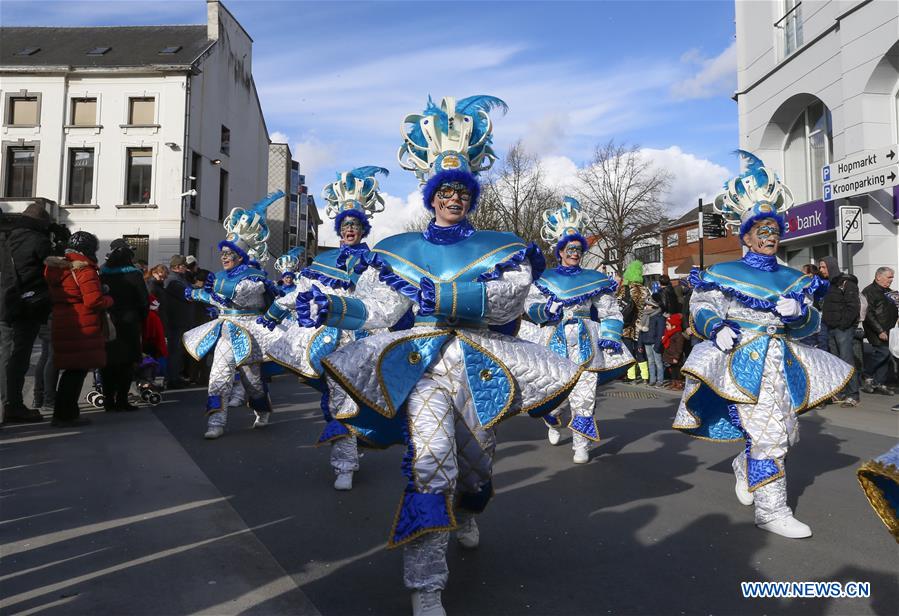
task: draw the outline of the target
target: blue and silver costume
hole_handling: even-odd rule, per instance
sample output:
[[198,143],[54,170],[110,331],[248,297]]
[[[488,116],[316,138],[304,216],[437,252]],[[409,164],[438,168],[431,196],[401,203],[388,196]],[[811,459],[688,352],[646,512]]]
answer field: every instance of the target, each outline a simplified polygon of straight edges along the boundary
[[[335,351],[321,362],[327,371],[359,404],[353,415],[340,413],[336,417],[368,444],[380,447],[403,443],[407,450],[402,467],[408,481],[388,540],[391,547],[404,545],[405,584],[419,593],[442,590],[449,575],[445,558],[449,531],[473,521],[473,514],[483,511],[493,493],[491,478],[495,445],[494,425],[521,412],[543,417],[568,396],[581,372],[580,367],[537,345],[494,331],[519,320],[531,284],[545,265],[539,250],[509,232],[477,231],[466,221],[443,228],[433,221],[423,233],[406,233],[381,240],[366,259],[371,267],[360,276],[355,297],[328,295],[313,290],[306,314],[297,313],[300,320],[324,317],[326,325],[350,329],[387,327],[411,309],[416,317],[412,330],[375,334]],[[423,179],[434,173],[423,189],[425,206],[430,209],[433,195],[446,182],[463,184],[471,196],[471,208],[475,208],[479,187],[473,173],[484,169],[493,159],[489,144],[490,123],[486,111],[502,102],[491,97],[473,97],[457,101],[446,97],[439,108],[431,102],[423,115],[406,116],[412,127],[401,150],[403,167],[417,171]]]
[[899,543],[899,443],[886,453],[873,460],[864,463],[857,471],[858,480],[871,506],[896,540]]
[[268,392],[261,375],[261,365],[270,345],[277,336],[256,322],[269,302],[280,294],[275,284],[269,280],[259,264],[267,258],[265,240],[269,234],[265,221],[265,209],[272,203],[283,196],[283,191],[266,198],[247,210],[235,208],[223,224],[228,232],[225,240],[220,243],[219,248],[232,250],[241,256],[243,262],[230,270],[224,270],[209,276],[203,288],[187,289],[188,299],[209,304],[218,312],[217,318],[185,333],[183,337],[183,344],[190,355],[199,361],[209,353],[213,353],[206,408],[208,427],[222,429],[226,426],[228,403],[236,375],[240,375],[247,393],[249,405],[257,415],[256,427],[265,425],[272,410]]
[[[364,329],[346,330],[324,326],[308,328],[298,324],[294,318],[298,294],[309,290],[313,283],[321,284],[336,296],[351,296],[361,273],[368,266],[362,259],[369,251],[368,245],[363,242],[353,246],[344,245],[339,249],[320,253],[309,266],[301,270],[294,289],[276,301],[265,315],[269,322],[288,323],[286,330],[269,349],[268,357],[302,377],[322,393],[321,408],[326,425],[316,444],[331,443],[331,465],[336,474],[356,472],[359,468],[356,437],[334,418],[335,414],[352,414],[357,407],[351,398],[324,377],[321,360],[335,350],[370,333]],[[376,174],[388,174],[387,169],[367,165],[337,175],[337,180],[324,188],[323,195],[328,205],[326,212],[329,217],[335,219],[335,231],[340,234],[340,225],[346,217],[354,217],[363,224],[363,237],[368,235],[370,228],[369,217],[383,210],[384,202],[378,191]]]
[[[681,370],[687,379],[673,427],[697,437],[720,441],[744,441],[746,449],[732,461],[739,489],[745,485],[755,506],[755,522],[760,525],[793,515],[787,504],[784,459],[790,446],[798,440],[798,415],[838,393],[854,370],[835,356],[798,342],[818,330],[821,316],[811,303],[823,280],[777,263],[776,257],[748,251],[741,260],[713,265],[704,271],[694,270],[689,277],[694,290],[690,302],[691,328],[705,341],[694,347]],[[773,219],[782,229],[787,190],[754,156],[748,171],[729,184],[716,203],[729,225],[739,226],[741,238],[759,220]],[[716,345],[716,336],[726,326],[738,336],[733,348],[725,352]],[[798,316],[784,317],[778,312],[777,302],[784,298],[798,301],[802,311]]]
[[[533,285],[526,302],[526,313],[531,322],[523,321],[518,336],[547,347],[558,355],[583,366],[584,371],[566,403],[571,408],[571,419],[567,427],[573,432],[572,449],[586,451],[591,441],[598,442],[600,438],[594,413],[597,386],[621,375],[634,360],[628,350],[621,345],[622,315],[614,295],[618,285],[602,273],[577,266],[563,266],[561,262],[558,266],[545,272]],[[561,206],[545,213],[542,232],[545,240],[555,242],[556,259],[560,259],[560,251],[571,242],[580,242],[585,252],[588,242],[579,232],[580,206],[574,198],[565,197]],[[543,418],[553,434],[561,424],[560,416],[565,404]]]

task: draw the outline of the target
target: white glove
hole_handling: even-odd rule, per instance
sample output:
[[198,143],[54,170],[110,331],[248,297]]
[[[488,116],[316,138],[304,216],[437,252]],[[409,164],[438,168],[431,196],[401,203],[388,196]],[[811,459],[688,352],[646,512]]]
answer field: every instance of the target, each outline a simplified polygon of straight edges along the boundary
[[724,326],[720,330],[715,337],[715,343],[718,348],[725,352],[731,350],[734,346],[738,336],[730,327]]
[[803,306],[800,302],[795,299],[783,296],[781,296],[776,305],[776,310],[780,316],[789,318],[793,317],[797,317],[801,315]]
[[547,309],[548,313],[554,317],[559,317],[564,316],[563,313],[564,306],[561,302],[555,301],[551,301]]

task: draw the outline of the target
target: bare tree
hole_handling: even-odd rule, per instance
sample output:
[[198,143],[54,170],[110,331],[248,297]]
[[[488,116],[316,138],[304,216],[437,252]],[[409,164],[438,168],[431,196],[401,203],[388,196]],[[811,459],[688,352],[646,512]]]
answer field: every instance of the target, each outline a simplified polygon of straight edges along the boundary
[[636,146],[629,147],[611,140],[605,144],[597,146],[590,162],[577,172],[578,186],[577,193],[584,215],[584,227],[588,234],[597,237],[596,246],[602,254],[603,261],[613,264],[618,272],[623,272],[626,255],[632,252],[637,242],[658,234],[657,226],[663,216],[665,199],[670,181],[670,174],[665,170],[655,168],[640,152]]

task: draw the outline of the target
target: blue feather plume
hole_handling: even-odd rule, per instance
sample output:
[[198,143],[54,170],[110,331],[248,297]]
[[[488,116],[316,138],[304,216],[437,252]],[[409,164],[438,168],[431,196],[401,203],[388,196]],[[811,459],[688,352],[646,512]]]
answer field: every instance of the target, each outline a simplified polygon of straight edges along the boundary
[[305,249],[301,246],[297,246],[289,250],[287,254],[298,259],[301,259],[305,252]]
[[389,171],[388,169],[376,166],[362,166],[351,170],[349,173],[359,179],[362,180],[370,178],[379,173],[389,177]]
[[257,202],[250,207],[247,211],[257,213],[264,218],[267,209],[271,204],[285,196],[284,190],[280,190],[266,196],[265,198]]

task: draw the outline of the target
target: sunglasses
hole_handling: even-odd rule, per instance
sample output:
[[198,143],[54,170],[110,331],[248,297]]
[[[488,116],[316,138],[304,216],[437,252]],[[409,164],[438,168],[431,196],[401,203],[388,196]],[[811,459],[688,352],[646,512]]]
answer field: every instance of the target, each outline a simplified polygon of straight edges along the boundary
[[462,202],[470,202],[471,198],[471,193],[464,185],[458,184],[444,184],[438,188],[436,195],[440,198],[446,200],[452,198],[454,194],[457,195]]

